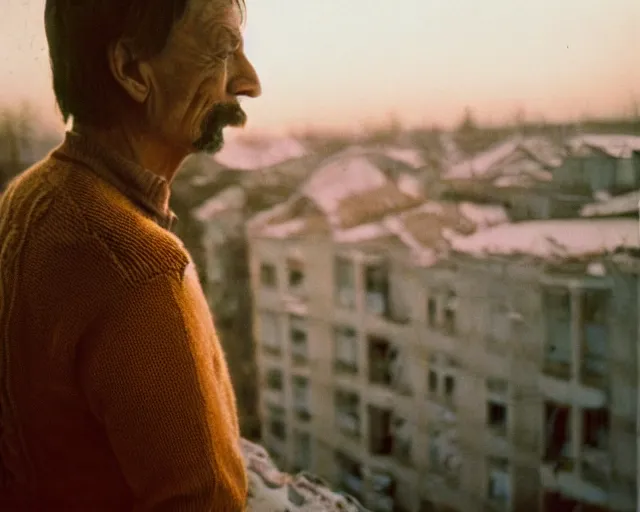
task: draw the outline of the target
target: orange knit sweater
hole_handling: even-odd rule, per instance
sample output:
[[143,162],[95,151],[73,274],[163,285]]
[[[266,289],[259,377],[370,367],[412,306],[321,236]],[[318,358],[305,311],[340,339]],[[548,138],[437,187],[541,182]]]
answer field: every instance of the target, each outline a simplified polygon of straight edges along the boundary
[[68,133],[62,146],[11,183],[0,202],[0,511],[239,511],[245,508],[247,479],[242,458],[234,394],[224,358],[193,264],[179,240],[166,230],[174,219],[168,208],[169,188],[164,180],[73,133]]

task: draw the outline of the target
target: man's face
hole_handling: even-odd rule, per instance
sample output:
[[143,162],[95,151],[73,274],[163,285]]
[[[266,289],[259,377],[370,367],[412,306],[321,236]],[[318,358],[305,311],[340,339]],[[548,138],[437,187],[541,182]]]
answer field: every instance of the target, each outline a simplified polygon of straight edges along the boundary
[[185,16],[174,26],[164,50],[148,61],[152,74],[152,89],[146,105],[148,118],[153,129],[157,130],[168,143],[184,147],[188,152],[201,151],[212,153],[220,150],[223,144],[223,127],[228,126],[243,126],[246,121],[246,115],[239,105],[238,96],[258,97],[261,91],[258,76],[244,53],[241,29],[241,12],[233,0],[190,0]]

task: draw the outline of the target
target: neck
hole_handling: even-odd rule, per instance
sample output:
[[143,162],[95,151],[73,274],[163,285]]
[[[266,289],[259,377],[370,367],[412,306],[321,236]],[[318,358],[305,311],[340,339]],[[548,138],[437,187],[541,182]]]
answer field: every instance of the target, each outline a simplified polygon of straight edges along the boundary
[[171,183],[179,166],[189,153],[182,148],[178,148],[169,144],[140,127],[137,127],[133,124],[122,124],[106,128],[86,125],[79,123],[74,123],[73,130],[90,138],[100,145],[154,173]]

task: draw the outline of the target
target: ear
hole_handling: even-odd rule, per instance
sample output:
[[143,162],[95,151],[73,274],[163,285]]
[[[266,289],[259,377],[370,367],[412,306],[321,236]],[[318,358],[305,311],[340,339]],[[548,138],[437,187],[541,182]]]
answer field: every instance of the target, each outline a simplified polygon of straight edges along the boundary
[[115,79],[124,89],[133,100],[139,103],[144,103],[150,92],[152,79],[150,66],[143,60],[136,57],[131,41],[127,41],[121,39],[109,46],[108,53],[108,61],[111,72]]

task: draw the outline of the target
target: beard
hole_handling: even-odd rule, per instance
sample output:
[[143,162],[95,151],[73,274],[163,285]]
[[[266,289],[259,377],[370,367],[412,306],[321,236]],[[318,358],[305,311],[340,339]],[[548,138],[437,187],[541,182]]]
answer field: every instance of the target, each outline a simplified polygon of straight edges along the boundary
[[237,127],[242,127],[246,124],[247,116],[238,103],[232,102],[216,104],[206,116],[202,123],[200,137],[192,143],[196,150],[212,154],[221,150],[224,144],[223,129],[228,126]]

